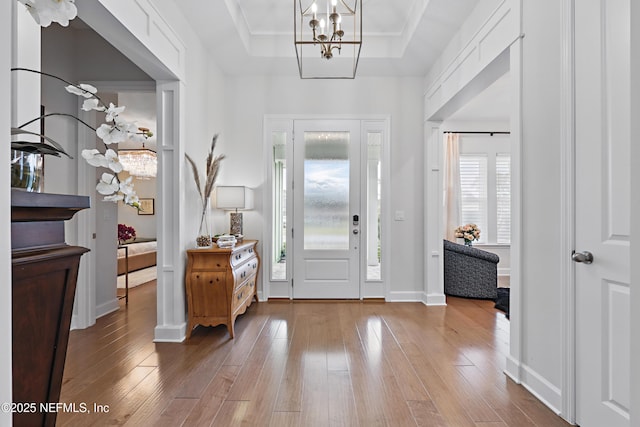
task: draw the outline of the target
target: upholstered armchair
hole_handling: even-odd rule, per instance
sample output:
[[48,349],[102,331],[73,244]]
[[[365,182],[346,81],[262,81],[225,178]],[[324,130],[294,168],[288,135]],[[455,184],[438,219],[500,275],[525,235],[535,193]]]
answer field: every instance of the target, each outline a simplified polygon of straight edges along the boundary
[[497,265],[499,261],[498,255],[472,247],[458,244],[444,240],[444,291],[447,295],[471,298],[492,299],[497,298]]

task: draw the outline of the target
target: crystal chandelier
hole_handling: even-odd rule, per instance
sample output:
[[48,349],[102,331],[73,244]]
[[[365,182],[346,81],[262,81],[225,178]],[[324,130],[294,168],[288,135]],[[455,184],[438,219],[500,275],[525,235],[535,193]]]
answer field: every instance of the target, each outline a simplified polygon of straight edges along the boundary
[[[362,42],[362,0],[314,0],[306,7],[301,6],[304,0],[294,0],[294,41],[300,77],[304,79],[313,78],[334,78],[351,79],[355,78]],[[325,9],[320,10],[318,6],[319,1]]]
[[129,174],[139,179],[146,179],[155,178],[157,174],[157,156],[156,152],[146,148],[140,149],[122,149],[118,151],[118,157],[124,168]]

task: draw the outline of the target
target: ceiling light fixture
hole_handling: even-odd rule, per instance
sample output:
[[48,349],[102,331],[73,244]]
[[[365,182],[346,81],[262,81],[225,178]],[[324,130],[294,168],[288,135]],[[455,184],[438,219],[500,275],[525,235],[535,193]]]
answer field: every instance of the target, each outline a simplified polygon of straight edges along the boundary
[[156,152],[146,148],[140,149],[122,149],[118,151],[118,157],[125,170],[131,175],[139,179],[146,179],[155,178],[157,174],[157,156]]
[[[302,6],[303,1],[308,2],[308,0],[294,0],[294,41],[300,77],[304,79],[354,79],[356,74],[362,42],[362,0],[318,0],[314,0],[306,7]],[[323,1],[326,10],[318,10],[318,1]],[[318,56],[318,46],[320,51]]]

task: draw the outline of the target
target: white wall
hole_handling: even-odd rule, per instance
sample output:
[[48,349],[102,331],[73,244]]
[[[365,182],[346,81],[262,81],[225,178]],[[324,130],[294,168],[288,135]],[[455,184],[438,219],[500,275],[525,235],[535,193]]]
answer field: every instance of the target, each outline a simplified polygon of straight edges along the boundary
[[559,409],[562,381],[562,309],[560,296],[562,287],[561,262],[564,256],[560,251],[563,236],[560,227],[562,217],[561,204],[561,107],[561,3],[554,0],[523,2],[523,31],[525,35],[522,51],[522,160],[521,164],[522,192],[521,290],[522,348],[523,381],[528,384],[549,403]]
[[[422,171],[421,78],[379,78],[359,77],[354,80],[302,80],[297,77],[230,77],[226,86],[227,114],[226,131],[221,136],[221,150],[227,157],[223,163],[219,184],[244,185],[255,188],[255,200],[260,201],[263,195],[264,163],[263,154],[263,115],[270,114],[320,116],[391,115],[390,202],[391,210],[405,210],[406,221],[392,221],[390,233],[394,237],[390,240],[392,257],[390,261],[391,298],[417,300],[422,293],[423,269],[422,261],[423,257]],[[245,235],[251,238],[261,238],[265,224],[257,202],[256,210],[244,213]],[[217,212],[214,219],[214,231],[228,228],[228,216]]]
[[[638,117],[640,113],[640,80],[635,76],[640,76],[640,3],[631,1],[631,74],[632,78],[631,85],[631,117]],[[631,306],[636,308],[631,310],[631,360],[635,361],[640,359],[640,335],[639,331],[640,325],[640,291],[639,287],[640,281],[640,262],[631,262]],[[631,419],[636,422],[640,419],[640,368],[637,363],[632,363],[631,368],[632,375],[630,379],[631,389]],[[632,221],[631,254],[631,260],[640,259],[640,226],[638,221]],[[631,195],[640,194],[640,168],[631,168]],[[640,197],[631,197],[631,218],[640,218]],[[640,145],[635,141],[631,146],[631,159],[640,159]],[[640,135],[640,120],[633,120],[631,124],[631,135]]]
[[[6,237],[0,245],[0,282],[7,285],[0,287],[0,346],[3,350],[0,354],[0,402],[12,402],[12,312],[11,287],[7,284],[11,283],[11,246]],[[16,2],[1,2],[0,7],[0,93],[5,94],[0,102],[0,129],[5,129],[2,134],[7,142],[10,138],[10,127],[12,108],[11,99],[7,94],[11,93],[11,69],[12,45],[16,42],[12,32],[14,28],[13,10],[16,6]],[[0,206],[10,207],[10,169],[9,162],[0,162]],[[0,235],[10,236],[10,208],[0,209]],[[0,411],[0,425],[10,426],[12,422],[12,413]]]

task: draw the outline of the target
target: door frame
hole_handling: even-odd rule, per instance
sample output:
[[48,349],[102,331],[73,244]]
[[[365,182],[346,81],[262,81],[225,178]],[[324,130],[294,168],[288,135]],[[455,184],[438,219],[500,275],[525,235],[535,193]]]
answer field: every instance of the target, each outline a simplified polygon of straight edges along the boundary
[[[350,115],[266,114],[263,118],[264,189],[263,194],[264,218],[267,226],[263,228],[263,239],[268,242],[272,241],[273,203],[271,190],[273,185],[272,173],[273,155],[271,133],[281,131],[287,133],[287,144],[286,151],[287,161],[293,161],[293,122],[299,120],[360,120],[361,137],[374,126],[383,133],[383,143],[381,154],[381,256],[383,262],[381,269],[381,281],[366,281],[366,251],[360,251],[360,299],[379,298],[389,299],[390,268],[391,260],[389,233],[391,229],[390,208],[390,177],[391,115]],[[273,251],[270,245],[263,246],[264,271],[262,278],[262,289],[257,293],[261,302],[270,299],[294,299],[291,283],[293,271],[293,261],[287,263],[286,269],[287,273],[286,280],[271,280],[271,260],[273,256]],[[288,213],[293,211],[293,200],[291,196],[286,201]],[[292,179],[290,175],[287,180],[287,193],[294,194],[291,185]],[[286,229],[289,237],[291,237],[292,221],[288,221]],[[289,259],[296,253],[287,243]],[[366,150],[360,150],[361,162],[366,160]]]
[[[363,210],[363,203],[366,199],[366,193],[362,189],[368,178],[362,168],[363,151],[367,150],[365,135],[361,134],[362,124],[360,120],[294,120],[294,131],[293,158],[290,177],[296,184],[290,197],[293,201],[293,210],[285,215],[292,220],[295,232],[291,242],[294,250],[291,259],[293,270],[292,277],[295,281],[292,291],[294,299],[361,299],[363,290],[362,273],[366,274],[361,263],[362,241],[367,242],[366,236],[362,239],[362,233],[353,234],[352,229],[367,230],[368,219]],[[306,210],[307,145],[307,134],[322,134],[326,132],[346,135],[347,173],[348,188],[347,197],[348,204],[346,234],[346,246],[340,249],[323,249],[319,248],[309,249],[305,247],[306,235],[305,222]],[[352,215],[360,215],[358,226],[353,225]],[[308,273],[319,274],[318,279],[308,279]],[[340,273],[335,278],[329,279],[334,273]],[[346,262],[347,268],[343,271]],[[321,168],[325,170],[326,164]]]

